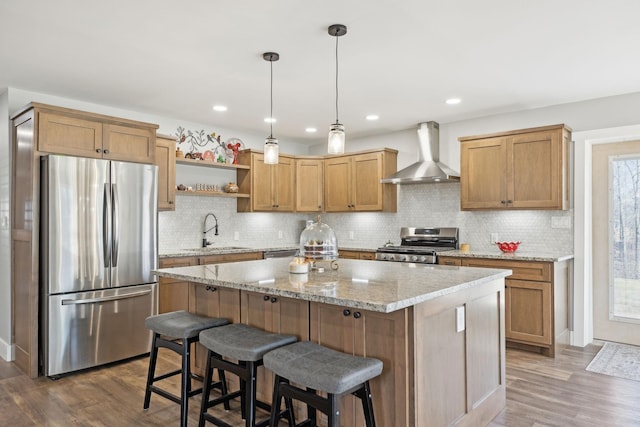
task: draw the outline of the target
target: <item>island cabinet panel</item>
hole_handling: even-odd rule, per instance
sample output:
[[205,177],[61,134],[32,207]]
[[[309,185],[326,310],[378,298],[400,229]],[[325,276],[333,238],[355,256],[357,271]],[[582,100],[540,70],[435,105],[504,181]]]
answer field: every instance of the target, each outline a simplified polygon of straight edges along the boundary
[[[230,323],[236,323],[240,322],[240,291],[235,289],[214,286],[197,283],[189,283],[189,311],[196,314],[210,317],[223,318],[227,319]],[[192,354],[192,365],[194,373],[202,375],[205,370],[207,349],[198,342]],[[237,386],[237,382],[233,375],[229,375],[228,380]]]
[[[241,291],[241,322],[265,331],[295,336],[300,340],[309,340],[309,302],[278,296],[253,292]],[[270,403],[272,398],[274,379],[273,373],[260,366],[258,370],[257,389],[257,398],[263,402]],[[296,417],[300,420],[306,418],[306,407],[301,404],[296,404]]]
[[[373,357],[381,360],[384,365],[382,374],[371,381],[371,386],[375,417],[378,426],[406,426],[413,425],[410,416],[412,402],[410,386],[412,375],[412,362],[410,357],[412,353],[411,334],[411,309],[407,308],[390,313],[380,313],[312,302],[310,307],[311,319],[311,340],[333,349],[355,355]],[[359,399],[352,396],[344,396],[341,402],[341,423],[345,426],[364,426],[362,407]],[[326,425],[326,417],[321,417],[322,425]]]
[[[159,314],[180,310],[189,311],[189,282],[177,279],[166,277],[158,277],[159,289],[158,296],[159,300],[158,309]],[[175,258],[164,258],[159,260],[159,268],[166,268],[190,266],[198,264],[196,258],[192,257],[177,257]]]
[[486,425],[504,406],[506,389],[504,363],[504,293],[502,280],[487,283],[464,292],[451,294],[414,306],[415,360],[414,364],[415,414],[416,426],[434,427],[455,425],[472,426]]

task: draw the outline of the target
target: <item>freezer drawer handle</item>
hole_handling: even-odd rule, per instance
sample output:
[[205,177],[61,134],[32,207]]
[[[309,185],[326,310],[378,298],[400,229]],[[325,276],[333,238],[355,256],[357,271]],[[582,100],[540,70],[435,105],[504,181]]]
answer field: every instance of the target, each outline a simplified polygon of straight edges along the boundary
[[62,305],[71,305],[88,304],[125,299],[132,298],[149,294],[152,291],[150,290],[143,291],[121,295],[116,295],[107,297],[95,298],[84,299],[72,300],[62,300]]

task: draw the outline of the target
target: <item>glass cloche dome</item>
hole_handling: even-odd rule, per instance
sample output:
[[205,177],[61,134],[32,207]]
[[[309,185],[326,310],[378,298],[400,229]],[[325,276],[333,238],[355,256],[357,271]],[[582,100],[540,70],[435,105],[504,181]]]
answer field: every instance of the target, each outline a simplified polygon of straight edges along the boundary
[[334,231],[326,224],[322,223],[318,215],[317,221],[307,226],[302,232],[300,236],[300,255],[304,257],[308,261],[335,261],[338,257],[338,249],[337,240]]

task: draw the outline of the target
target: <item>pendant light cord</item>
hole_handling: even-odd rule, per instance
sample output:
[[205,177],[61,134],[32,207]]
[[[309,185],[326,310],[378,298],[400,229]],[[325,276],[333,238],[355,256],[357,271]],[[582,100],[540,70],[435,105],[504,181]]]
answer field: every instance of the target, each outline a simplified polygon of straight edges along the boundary
[[271,59],[270,64],[270,138],[274,137],[273,136],[272,134],[273,116],[273,62]]
[[339,124],[339,121],[338,116],[339,118],[338,109],[338,76],[338,43],[339,37],[335,36],[336,41],[335,56],[335,68],[336,72],[335,87],[335,95],[336,103],[335,101],[336,115],[336,124]]

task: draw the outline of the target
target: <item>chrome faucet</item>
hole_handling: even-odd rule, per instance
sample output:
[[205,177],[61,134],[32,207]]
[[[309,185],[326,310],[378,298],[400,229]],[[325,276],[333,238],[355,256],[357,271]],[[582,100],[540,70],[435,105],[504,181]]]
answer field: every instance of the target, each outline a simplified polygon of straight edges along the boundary
[[[218,236],[219,235],[218,230],[218,224],[217,217],[212,213],[208,213],[205,217],[203,223],[203,234],[202,247],[205,248],[209,245],[213,244],[213,242],[209,242],[207,239],[206,234],[213,229],[215,229],[214,234],[214,235]],[[215,221],[215,225],[208,229],[206,228],[207,220],[211,215],[213,217]]]

